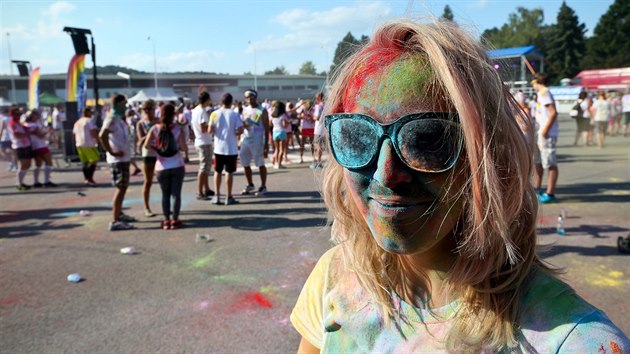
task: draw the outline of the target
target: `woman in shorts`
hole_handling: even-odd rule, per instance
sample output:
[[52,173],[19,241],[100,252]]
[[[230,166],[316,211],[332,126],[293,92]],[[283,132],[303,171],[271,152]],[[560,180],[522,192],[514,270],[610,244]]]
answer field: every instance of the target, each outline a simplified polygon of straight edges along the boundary
[[143,171],[144,180],[142,190],[144,206],[144,214],[148,217],[154,217],[156,214],[152,212],[149,202],[150,200],[150,191],[154,175],[157,158],[155,151],[145,147],[145,142],[150,130],[158,121],[155,115],[155,100],[149,99],[143,103],[141,120],[136,124],[136,132],[138,141],[138,145],[142,147]]
[[10,113],[11,119],[7,125],[11,141],[11,146],[18,161],[17,176],[17,181],[16,190],[23,191],[29,190],[31,186],[24,184],[24,178],[31,165],[31,161],[34,156],[31,146],[30,134],[25,126],[20,122],[21,112],[17,106],[12,106],[10,109]]
[[287,135],[285,130],[290,124],[287,117],[285,104],[281,101],[275,101],[271,114],[272,127],[273,125],[272,133],[274,149],[274,154],[272,161],[274,164],[274,168],[285,168],[282,164],[286,151],[285,151]]
[[[31,146],[35,160],[34,179],[33,187],[37,188],[46,187],[54,187],[57,185],[49,180],[52,169],[52,154],[45,139],[46,135],[46,132],[42,122],[39,110],[34,109],[27,112],[25,125],[30,133]],[[39,176],[42,164],[44,167],[44,184],[40,183]]]

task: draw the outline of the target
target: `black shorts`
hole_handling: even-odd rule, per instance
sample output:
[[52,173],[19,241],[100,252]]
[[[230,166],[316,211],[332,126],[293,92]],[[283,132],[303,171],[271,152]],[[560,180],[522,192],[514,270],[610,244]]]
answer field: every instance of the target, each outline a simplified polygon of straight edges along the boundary
[[236,171],[237,165],[237,159],[238,155],[225,155],[215,154],[214,165],[215,172],[222,173],[224,168],[227,173],[232,173]]
[[157,161],[157,157],[153,156],[147,156],[143,157],[143,163],[146,167],[147,170],[155,171],[155,166]]
[[18,160],[28,160],[34,158],[34,153],[30,145],[29,147],[19,148],[15,149],[16,155]]

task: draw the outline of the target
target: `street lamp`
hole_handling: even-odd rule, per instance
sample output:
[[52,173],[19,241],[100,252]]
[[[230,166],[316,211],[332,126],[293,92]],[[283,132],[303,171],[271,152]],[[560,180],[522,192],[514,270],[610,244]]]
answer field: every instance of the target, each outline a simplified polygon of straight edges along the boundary
[[116,75],[123,78],[127,79],[128,81],[129,97],[130,97],[132,93],[131,86],[131,75],[126,73],[121,72],[117,72]]
[[[155,92],[156,98],[158,95],[158,87],[157,70],[156,51],[155,41],[153,38],[152,42],[153,46],[154,70],[154,78]],[[147,39],[147,40],[151,40],[152,39],[150,35]]]
[[249,44],[252,46],[254,58],[254,90],[258,91],[257,86],[257,64],[256,51],[255,44],[254,44],[250,41],[248,41],[248,45]]

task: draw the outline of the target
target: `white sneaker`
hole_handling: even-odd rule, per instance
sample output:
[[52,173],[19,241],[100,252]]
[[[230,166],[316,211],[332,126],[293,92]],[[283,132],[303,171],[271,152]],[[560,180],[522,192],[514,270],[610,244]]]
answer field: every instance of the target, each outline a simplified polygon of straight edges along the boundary
[[253,194],[256,190],[255,186],[253,185],[248,185],[242,190],[241,195],[246,195]]
[[116,231],[125,230],[129,230],[134,228],[134,226],[126,223],[122,221],[117,221],[115,222],[110,222],[109,227],[109,231]]

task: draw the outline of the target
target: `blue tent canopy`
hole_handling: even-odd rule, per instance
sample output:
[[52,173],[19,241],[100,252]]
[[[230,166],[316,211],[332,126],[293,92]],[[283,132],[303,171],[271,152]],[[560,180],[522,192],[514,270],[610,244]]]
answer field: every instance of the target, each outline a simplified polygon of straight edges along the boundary
[[537,51],[535,46],[531,45],[532,46],[525,46],[509,48],[505,48],[492,50],[487,51],[488,56],[492,59],[514,58],[524,56],[533,56],[542,57],[542,55]]
[[[535,46],[531,45],[530,46],[526,46],[488,50],[487,53],[490,59],[494,62],[497,69],[501,68],[503,74],[507,73],[511,77],[517,76],[520,80],[520,84],[527,82],[528,72],[527,67],[534,67],[530,70],[535,70],[540,72],[544,72],[544,56],[537,50]],[[512,79],[507,81],[515,82],[516,80]]]

